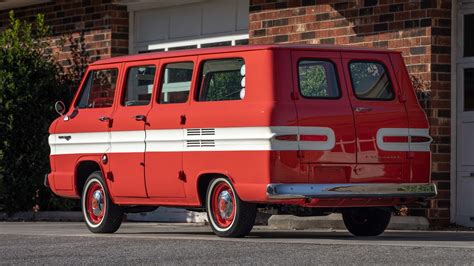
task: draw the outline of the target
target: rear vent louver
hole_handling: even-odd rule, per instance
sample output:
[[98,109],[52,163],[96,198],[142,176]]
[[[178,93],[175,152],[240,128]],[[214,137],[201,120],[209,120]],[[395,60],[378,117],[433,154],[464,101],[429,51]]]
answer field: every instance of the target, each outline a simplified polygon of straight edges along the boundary
[[[196,128],[192,129],[186,129],[187,135],[188,136],[214,136],[215,134],[215,129],[213,128]],[[194,148],[205,147],[215,147],[215,140],[187,140],[186,143],[188,148],[196,147]]]
[[190,136],[202,136],[206,135],[207,136],[211,135],[215,135],[215,129],[213,128],[207,128],[199,129],[201,128],[198,128],[194,129],[187,129],[187,135]]
[[215,141],[213,140],[187,140],[187,147],[215,147]]

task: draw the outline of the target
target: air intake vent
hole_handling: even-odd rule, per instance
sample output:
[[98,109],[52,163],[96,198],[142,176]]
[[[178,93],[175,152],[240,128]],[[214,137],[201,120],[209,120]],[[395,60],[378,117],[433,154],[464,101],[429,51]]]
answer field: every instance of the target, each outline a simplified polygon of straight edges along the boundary
[[201,130],[201,134],[204,135],[215,135],[215,129],[213,128],[204,128],[202,129]]
[[189,148],[196,147],[215,147],[215,141],[213,140],[187,140],[187,147],[191,147]]
[[199,129],[201,128],[198,128],[194,129],[187,129],[187,136],[204,136],[215,135],[215,129],[213,128],[207,128]]

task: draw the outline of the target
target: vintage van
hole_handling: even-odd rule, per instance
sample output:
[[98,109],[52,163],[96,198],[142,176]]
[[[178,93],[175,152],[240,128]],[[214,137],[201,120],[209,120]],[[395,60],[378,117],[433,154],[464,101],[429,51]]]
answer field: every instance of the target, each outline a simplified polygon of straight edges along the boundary
[[111,233],[119,229],[124,213],[150,211],[159,206],[171,206],[206,211],[213,231],[219,236],[230,237],[246,236],[251,230],[258,210],[304,216],[341,212],[348,230],[355,235],[368,236],[381,234],[388,225],[393,207],[419,201],[436,195],[436,186],[430,182],[431,161],[429,127],[426,116],[419,105],[401,55],[395,51],[332,46],[245,46],[148,53],[101,60],[89,66],[78,91],[68,111],[62,111],[64,104],[58,103],[57,108],[62,116],[54,121],[50,127],[51,171],[44,182],[60,197],[81,198],[84,217],[89,230],[96,233]]

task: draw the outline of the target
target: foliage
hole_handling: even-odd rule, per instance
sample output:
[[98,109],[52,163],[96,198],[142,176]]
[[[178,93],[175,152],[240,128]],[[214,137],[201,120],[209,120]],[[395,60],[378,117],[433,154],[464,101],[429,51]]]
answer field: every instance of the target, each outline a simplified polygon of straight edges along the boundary
[[53,209],[58,207],[57,202],[50,200],[53,196],[49,190],[43,186],[44,175],[50,171],[49,164],[48,127],[56,115],[53,109],[53,102],[69,97],[67,76],[61,75],[62,68],[54,61],[54,57],[49,50],[48,42],[51,30],[45,24],[44,15],[37,15],[35,22],[31,24],[15,18],[11,10],[10,15],[10,26],[0,34],[0,160],[0,207],[9,213],[20,210],[37,210],[47,208]]
[[324,97],[329,95],[325,69],[323,65],[313,64],[315,65],[303,66],[299,66],[299,74],[301,94],[307,97]]
[[240,74],[240,70],[230,70],[232,71],[227,71],[213,72],[209,77],[206,99],[207,101],[230,100],[235,100],[240,99],[241,83],[242,78],[243,78]]
[[[86,71],[87,67],[90,62],[90,55],[86,49],[85,38],[84,33],[82,30],[79,35],[80,36],[75,37],[71,34],[68,39],[69,43],[69,48],[71,52],[71,57],[67,60],[70,66],[67,70],[67,80],[69,88],[73,91],[78,87],[81,80]],[[65,41],[64,39],[60,40],[64,43]]]
[[413,87],[415,91],[419,101],[423,108],[429,108],[429,101],[431,97],[431,83],[422,79],[423,78],[414,75],[410,75],[411,81],[413,85]]

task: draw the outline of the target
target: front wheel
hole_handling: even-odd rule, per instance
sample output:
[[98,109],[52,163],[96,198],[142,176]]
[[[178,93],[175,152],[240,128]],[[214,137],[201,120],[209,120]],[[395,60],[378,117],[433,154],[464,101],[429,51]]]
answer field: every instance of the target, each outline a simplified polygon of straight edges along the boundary
[[349,232],[356,236],[375,236],[379,235],[383,233],[387,227],[390,221],[391,217],[391,211],[386,208],[377,208],[352,208],[344,210],[342,213],[344,223]]
[[88,178],[83,189],[81,202],[84,219],[89,230],[94,233],[113,233],[119,229],[123,218],[123,212],[120,206],[114,204],[110,198],[110,195],[106,187],[105,182],[100,171],[95,171]]
[[256,204],[245,202],[239,198],[231,183],[226,178],[215,178],[209,185],[206,198],[206,208],[208,219],[212,229],[216,235],[223,237],[242,237],[248,234],[251,230],[255,221],[257,210]]

